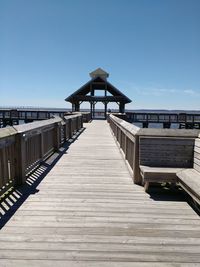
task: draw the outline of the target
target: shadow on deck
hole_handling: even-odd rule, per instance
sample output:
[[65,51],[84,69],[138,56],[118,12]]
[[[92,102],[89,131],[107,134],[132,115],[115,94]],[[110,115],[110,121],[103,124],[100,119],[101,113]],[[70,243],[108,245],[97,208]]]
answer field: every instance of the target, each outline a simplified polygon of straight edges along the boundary
[[151,199],[152,199],[155,201],[170,201],[183,202],[187,202],[194,211],[199,215],[200,215],[200,211],[199,206],[181,187],[177,186],[172,187],[169,185],[164,186],[156,183],[149,193]]
[[36,194],[40,191],[37,188],[38,186],[46,176],[56,164],[63,155],[67,153],[67,151],[71,144],[77,140],[80,135],[85,129],[86,128],[83,128],[77,133],[59,149],[59,151],[50,156],[45,162],[40,165],[40,166],[30,173],[25,184],[21,186],[15,187],[17,188],[12,188],[1,198],[0,203],[0,229],[2,229],[20,207],[27,199],[30,195],[35,194]]

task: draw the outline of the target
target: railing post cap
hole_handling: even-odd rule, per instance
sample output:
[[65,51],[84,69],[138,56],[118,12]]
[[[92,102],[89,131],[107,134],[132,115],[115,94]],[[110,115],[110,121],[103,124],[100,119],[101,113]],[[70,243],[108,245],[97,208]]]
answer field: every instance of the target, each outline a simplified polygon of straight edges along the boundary
[[1,128],[0,131],[0,139],[3,138],[8,137],[6,136],[11,136],[17,134],[17,132],[15,128],[10,126],[11,127]]

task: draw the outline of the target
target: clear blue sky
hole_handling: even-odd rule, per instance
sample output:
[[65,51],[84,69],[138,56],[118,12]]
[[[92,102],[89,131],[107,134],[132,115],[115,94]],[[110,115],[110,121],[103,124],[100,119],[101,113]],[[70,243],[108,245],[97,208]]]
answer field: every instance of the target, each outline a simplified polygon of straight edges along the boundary
[[59,107],[70,107],[63,99],[69,95],[90,79],[88,73],[99,67],[110,73],[109,81],[134,101],[127,108],[180,109],[200,109],[200,0],[75,0],[0,0],[0,106],[7,106],[13,105],[28,106]]

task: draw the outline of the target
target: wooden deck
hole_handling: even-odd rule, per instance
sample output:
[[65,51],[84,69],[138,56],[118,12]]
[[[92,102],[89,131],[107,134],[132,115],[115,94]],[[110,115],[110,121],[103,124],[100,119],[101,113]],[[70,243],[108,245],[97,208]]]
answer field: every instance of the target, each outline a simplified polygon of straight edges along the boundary
[[[31,184],[38,183],[36,188],[23,196],[23,190],[16,190],[1,206],[1,212],[6,222],[0,234],[0,266],[42,266],[96,267],[165,266],[200,266],[200,221],[199,217],[186,202],[176,199],[172,194],[164,201],[164,196],[154,194],[150,196],[144,192],[142,187],[134,185],[107,123],[100,120],[85,125],[86,129],[66,151],[55,165],[43,179],[37,181],[37,176],[48,168],[43,166],[29,178],[26,186],[31,188]],[[11,207],[12,212],[6,216],[6,208]]]

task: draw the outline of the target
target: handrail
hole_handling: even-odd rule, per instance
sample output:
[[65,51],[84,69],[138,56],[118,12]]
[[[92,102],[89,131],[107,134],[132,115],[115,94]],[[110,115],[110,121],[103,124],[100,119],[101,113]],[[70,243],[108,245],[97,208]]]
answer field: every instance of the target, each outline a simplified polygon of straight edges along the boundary
[[53,153],[60,148],[63,143],[68,140],[78,131],[83,127],[82,118],[81,114],[67,116],[62,119],[59,116],[52,119],[14,126],[0,129],[0,195],[4,193],[11,186],[25,183],[27,174]]
[[109,117],[108,121],[115,137],[123,153],[124,157],[126,161],[133,178],[134,183],[139,184],[141,183],[141,180],[138,165],[139,167],[139,138],[137,134],[139,132],[140,128],[129,123],[114,115],[110,114]]
[[111,114],[108,119],[109,123],[113,133],[128,164],[129,169],[133,175],[133,179],[134,183],[138,184],[142,183],[139,166],[139,148],[140,150],[139,143],[140,137],[145,136],[143,137],[150,138],[182,138],[184,139],[189,138],[193,139],[197,138],[200,133],[200,130],[180,129],[167,129],[145,128],[140,128],[132,124],[127,122],[120,118]]

